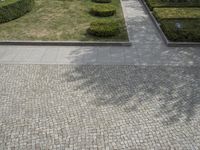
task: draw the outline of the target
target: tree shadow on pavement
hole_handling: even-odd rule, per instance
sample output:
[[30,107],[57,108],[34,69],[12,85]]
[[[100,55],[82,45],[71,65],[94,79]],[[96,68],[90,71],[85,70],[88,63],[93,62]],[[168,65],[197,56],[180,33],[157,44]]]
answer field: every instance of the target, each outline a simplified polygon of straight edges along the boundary
[[168,124],[175,123],[179,121],[183,121],[188,122],[192,120],[198,110],[200,102],[200,68],[196,67],[191,67],[149,66],[122,66],[111,65],[103,66],[97,65],[95,66],[87,65],[84,66],[75,66],[73,72],[69,74],[63,74],[66,78],[67,82],[77,82],[81,83],[77,85],[74,90],[81,90],[87,93],[93,93],[95,96],[91,103],[97,106],[103,106],[110,105],[118,107],[123,107],[124,111],[128,113],[130,112],[137,111],[143,106],[145,106],[147,111],[152,109],[156,112],[154,116],[163,118],[163,123]]

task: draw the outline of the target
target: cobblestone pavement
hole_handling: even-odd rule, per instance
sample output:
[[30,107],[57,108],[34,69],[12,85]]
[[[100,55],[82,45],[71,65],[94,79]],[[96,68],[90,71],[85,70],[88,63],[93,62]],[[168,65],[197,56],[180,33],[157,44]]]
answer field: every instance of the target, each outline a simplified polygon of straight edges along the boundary
[[128,150],[141,149],[153,149],[157,150],[166,149],[187,149],[196,150],[200,149],[200,67],[140,66],[116,66],[64,65],[0,65],[0,149],[5,150],[9,149],[26,150],[35,149],[39,150],[56,149],[63,149],[78,150],[89,149],[93,150],[98,149],[112,150],[115,149],[119,150],[124,149]]

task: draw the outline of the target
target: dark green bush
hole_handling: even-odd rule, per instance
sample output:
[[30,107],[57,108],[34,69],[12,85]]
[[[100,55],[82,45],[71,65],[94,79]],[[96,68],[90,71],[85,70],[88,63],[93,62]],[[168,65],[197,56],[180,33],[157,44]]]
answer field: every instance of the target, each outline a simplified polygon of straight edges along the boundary
[[192,19],[194,20],[165,20],[161,21],[161,27],[163,31],[167,37],[170,41],[187,42],[200,42],[200,29],[199,31],[200,23],[200,19],[196,20]]
[[2,23],[7,22],[20,17],[24,15],[26,13],[30,11],[31,11],[32,8],[34,3],[34,0],[15,0],[17,1],[7,4],[9,5],[4,5],[0,6],[0,23]]
[[89,28],[88,31],[89,34],[100,37],[108,37],[113,36],[120,32],[120,30],[119,23],[113,20],[99,20],[91,23]]
[[167,0],[145,0],[151,11],[152,10],[154,9],[152,8],[169,7],[200,7],[200,1],[198,0],[189,0],[191,1],[185,0],[173,0],[174,2]]
[[111,3],[111,0],[92,0],[93,2],[100,3]]
[[100,4],[92,6],[91,10],[90,8],[90,13],[95,16],[105,17],[112,16],[116,13],[116,9],[113,5],[107,4]]

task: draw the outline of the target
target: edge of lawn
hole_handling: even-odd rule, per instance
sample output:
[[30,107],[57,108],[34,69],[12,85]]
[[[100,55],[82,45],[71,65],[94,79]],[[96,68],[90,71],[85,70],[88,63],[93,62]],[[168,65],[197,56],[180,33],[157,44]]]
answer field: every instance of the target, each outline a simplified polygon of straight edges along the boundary
[[119,41],[121,40],[114,41],[110,40],[112,41],[105,40],[107,41],[100,40],[84,41],[75,40],[71,41],[49,41],[31,40],[0,40],[0,45],[20,45],[27,46],[25,45],[40,46],[130,46],[133,44],[130,41],[129,31],[128,33],[126,18],[124,12],[125,12],[124,9],[123,5],[122,0],[119,0],[121,9],[122,12],[125,29],[127,33],[127,40],[123,41],[125,40]]

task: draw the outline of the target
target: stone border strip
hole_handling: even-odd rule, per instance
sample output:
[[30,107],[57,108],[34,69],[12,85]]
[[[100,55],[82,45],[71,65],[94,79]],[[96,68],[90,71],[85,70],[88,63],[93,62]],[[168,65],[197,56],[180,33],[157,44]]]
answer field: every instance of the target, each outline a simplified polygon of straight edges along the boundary
[[118,41],[120,42],[115,41],[111,42],[104,42],[82,41],[0,41],[0,45],[22,45],[26,46],[24,45],[39,46],[130,46],[132,45],[131,42],[127,41],[128,42],[124,42]]
[[152,12],[149,8],[144,0],[141,0],[142,3],[145,9],[148,13],[149,14],[151,19],[158,30],[160,34],[167,46],[172,46],[170,47],[175,46],[185,46],[189,47],[191,46],[195,46],[199,47],[200,46],[200,42],[173,42],[169,40],[168,39],[161,28],[159,23],[158,23],[156,19],[152,13]]
[[124,14],[127,12],[123,9],[125,9],[125,6],[124,6],[122,1],[124,0],[120,0],[121,7],[123,15],[123,16],[125,23],[127,33],[128,39],[128,40],[131,44],[130,39],[130,35],[128,31],[128,24],[126,20],[126,16],[128,16]]

